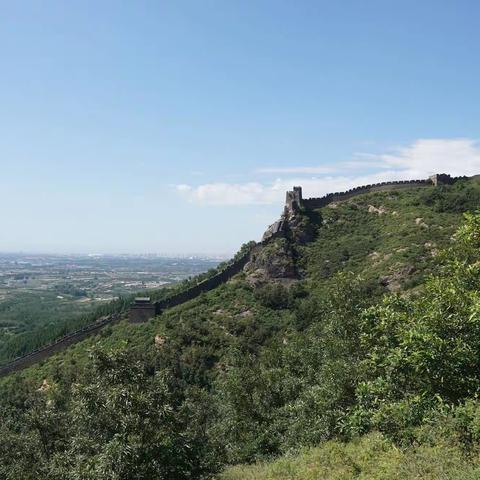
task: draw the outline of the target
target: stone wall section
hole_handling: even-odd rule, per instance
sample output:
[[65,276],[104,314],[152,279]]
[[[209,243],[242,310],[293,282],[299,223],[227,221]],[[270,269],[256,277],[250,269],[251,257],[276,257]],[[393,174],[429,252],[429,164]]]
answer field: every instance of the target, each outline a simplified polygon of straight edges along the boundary
[[158,315],[164,310],[184,303],[197,297],[202,293],[207,292],[226,282],[231,278],[242,270],[249,260],[251,252],[251,249],[238,259],[232,261],[225,269],[213,276],[202,281],[190,288],[163,300],[155,302],[155,313]]
[[351,189],[345,192],[337,192],[328,194],[322,197],[303,199],[303,205],[307,208],[320,208],[334,202],[344,201],[359,195],[376,192],[398,190],[407,188],[432,186],[432,182],[429,180],[411,180],[409,181],[405,181],[385,182],[377,184],[362,186]]
[[[36,350],[24,356],[18,358],[0,368],[0,377],[7,375],[13,372],[19,371],[42,361],[74,344],[78,343],[88,337],[97,333],[103,328],[119,319],[121,315],[110,315],[112,316],[103,317],[96,322],[88,325],[59,339],[51,344]],[[182,292],[174,295],[166,299],[155,303],[155,314],[159,314],[164,310],[184,303],[197,297],[202,293],[207,292],[226,282],[236,274],[240,272],[249,260],[251,249],[239,258],[234,260],[229,264],[222,271],[215,275]],[[146,315],[143,320],[146,321],[152,316]]]
[[20,357],[0,368],[0,377],[4,376],[10,373],[22,370],[32,365],[40,362],[46,359],[52,355],[63,350],[72,345],[79,342],[92,335],[97,333],[106,326],[113,323],[121,317],[118,315],[112,315],[103,317],[96,322],[88,325],[74,332],[70,333],[50,344],[34,351],[24,356]]
[[397,190],[415,187],[423,187],[443,185],[451,185],[460,180],[474,179],[475,180],[479,178],[479,175],[469,177],[465,176],[453,177],[447,174],[436,174],[427,179],[385,182],[357,187],[344,192],[340,192],[330,193],[322,197],[302,199],[302,205],[306,208],[320,208],[326,206],[331,203],[341,201],[345,201],[358,195],[376,192]]

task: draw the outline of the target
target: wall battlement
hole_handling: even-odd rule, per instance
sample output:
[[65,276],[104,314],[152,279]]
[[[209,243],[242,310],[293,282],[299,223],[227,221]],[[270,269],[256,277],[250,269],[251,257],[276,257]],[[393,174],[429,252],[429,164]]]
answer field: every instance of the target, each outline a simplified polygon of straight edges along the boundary
[[302,200],[301,205],[307,208],[320,208],[334,202],[347,200],[358,195],[382,191],[386,191],[403,189],[415,187],[423,187],[445,185],[452,185],[458,181],[475,177],[452,177],[447,174],[435,174],[427,179],[411,180],[384,182],[356,187],[343,192],[330,193],[322,197],[307,198]]
[[226,282],[235,275],[241,271],[248,262],[252,251],[256,245],[252,247],[240,257],[231,261],[224,269],[213,276],[202,281],[186,290],[160,301],[154,303],[155,307],[155,314],[158,315],[164,310],[184,303],[197,297],[202,293],[207,292]]
[[320,208],[334,202],[347,200],[353,197],[364,194],[376,192],[402,189],[414,187],[431,186],[432,184],[430,180],[412,180],[408,181],[403,181],[385,182],[357,187],[344,192],[340,192],[330,193],[322,197],[304,199],[302,205],[307,208]]
[[302,198],[302,187],[296,186],[290,191],[286,191],[286,200],[283,213],[279,220],[270,225],[263,235],[262,244],[278,237],[284,236],[288,229],[290,219],[299,211],[300,207],[311,209],[322,208],[332,203],[347,200],[359,195],[376,192],[397,190],[415,187],[423,187],[445,185],[451,185],[460,180],[480,178],[480,176],[466,177],[467,176],[453,177],[447,174],[434,174],[427,179],[407,180],[395,181],[359,186],[343,192],[339,192],[329,193],[321,197]]
[[7,375],[14,372],[19,371],[42,361],[56,353],[61,351],[74,344],[79,342],[92,335],[97,333],[106,326],[115,322],[121,317],[117,314],[101,318],[97,321],[69,334],[66,335],[46,346],[42,347],[14,360],[0,368],[0,377]]

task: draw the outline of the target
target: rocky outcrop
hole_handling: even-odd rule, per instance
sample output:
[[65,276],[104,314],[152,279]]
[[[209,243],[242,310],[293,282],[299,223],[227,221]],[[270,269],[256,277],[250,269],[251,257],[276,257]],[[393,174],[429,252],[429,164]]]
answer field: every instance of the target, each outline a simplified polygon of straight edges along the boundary
[[370,213],[374,213],[378,215],[382,215],[386,213],[387,213],[387,211],[384,206],[376,207],[373,205],[369,205],[368,208],[368,212]]
[[296,265],[297,254],[296,249],[299,245],[303,245],[314,240],[318,222],[313,222],[309,215],[318,215],[318,213],[305,211],[302,207],[302,187],[294,187],[292,191],[287,192],[285,207],[280,219],[268,227],[263,236],[262,241],[252,253],[249,261],[245,268],[247,275],[247,281],[253,285],[257,286],[273,280],[293,280],[299,277]]
[[397,292],[401,290],[404,283],[416,272],[416,268],[412,265],[406,265],[399,269],[400,270],[395,271],[389,275],[380,278],[380,284],[386,287],[389,291],[393,292]]
[[251,259],[244,269],[247,273],[247,281],[254,285],[258,285],[274,279],[297,278],[294,256],[290,243],[287,238],[278,238],[271,241],[260,249],[251,254]]
[[315,222],[303,212],[298,213],[290,216],[287,221],[287,233],[295,245],[304,245],[314,240],[317,234],[318,225],[321,223],[319,215]]
[[428,229],[429,227],[424,221],[424,219],[420,217],[419,217],[415,219],[415,224],[420,227]]
[[276,238],[280,236],[284,236],[286,232],[287,228],[287,223],[283,215],[279,220],[270,225],[264,233],[262,237],[262,241],[263,243],[267,242],[271,239]]

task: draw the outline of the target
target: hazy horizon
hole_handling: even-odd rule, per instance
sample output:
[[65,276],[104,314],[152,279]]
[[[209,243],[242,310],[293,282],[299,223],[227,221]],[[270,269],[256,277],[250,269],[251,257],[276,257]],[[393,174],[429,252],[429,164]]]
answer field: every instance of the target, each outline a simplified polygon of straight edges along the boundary
[[146,257],[169,258],[173,259],[177,258],[181,259],[192,258],[222,259],[226,259],[233,255],[235,252],[212,254],[199,252],[187,252],[183,253],[179,252],[175,253],[159,252],[120,252],[116,253],[108,252],[79,252],[31,251],[0,251],[0,257],[5,256],[12,256],[39,257],[43,256],[52,257],[88,257],[92,258],[99,257]]
[[88,253],[137,254],[152,252],[171,254],[230,255],[248,240],[257,240],[282,211],[285,191],[300,183],[306,196],[316,196],[374,182],[424,178],[433,173],[480,174],[480,92],[477,85],[480,64],[475,61],[480,41],[478,26],[480,3],[472,1],[334,2],[306,0],[295,2],[140,1],[133,3],[49,0],[4,3],[0,8],[0,48],[3,68],[0,83],[0,214],[3,221],[0,251],[72,254]]

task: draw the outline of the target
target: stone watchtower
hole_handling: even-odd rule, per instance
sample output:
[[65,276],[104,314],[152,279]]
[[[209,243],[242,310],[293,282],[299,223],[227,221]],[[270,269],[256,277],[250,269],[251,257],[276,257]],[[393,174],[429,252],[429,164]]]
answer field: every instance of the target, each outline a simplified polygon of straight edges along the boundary
[[129,313],[129,321],[132,323],[141,323],[145,322],[151,318],[155,316],[155,304],[151,302],[150,297],[138,297],[134,299],[134,303],[131,307]]
[[450,176],[451,175],[445,174],[436,174],[431,176],[430,175],[429,179],[432,183],[434,186],[443,185],[450,185],[454,183],[455,183],[455,179]]
[[299,210],[302,205],[302,186],[294,186],[292,191],[287,191],[286,193],[285,214],[293,214]]
[[299,210],[302,205],[302,186],[295,186],[292,191],[286,191],[286,200],[283,213],[280,219],[268,227],[262,238],[262,242],[266,242],[273,238],[280,236],[284,236],[285,232],[288,228],[288,223]]

